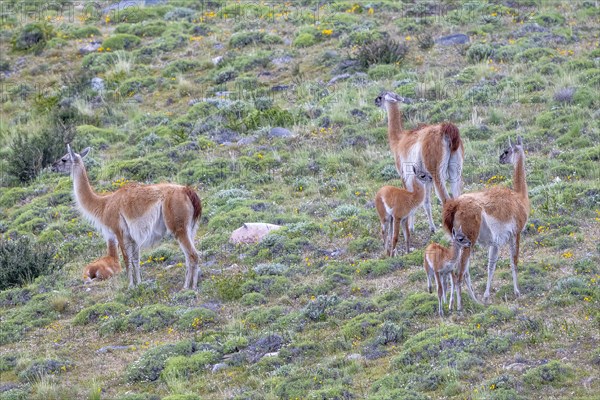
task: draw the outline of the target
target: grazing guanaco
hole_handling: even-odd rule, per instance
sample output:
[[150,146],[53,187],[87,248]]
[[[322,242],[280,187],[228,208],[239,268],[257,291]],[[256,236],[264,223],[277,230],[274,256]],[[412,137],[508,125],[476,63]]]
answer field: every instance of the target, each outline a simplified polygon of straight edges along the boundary
[[121,272],[121,268],[118,255],[116,242],[112,241],[108,243],[108,254],[105,256],[100,258],[89,264],[84,268],[83,277],[84,283],[90,283],[97,279],[102,280],[107,279],[116,274]]
[[[435,232],[435,226],[432,215],[430,194],[433,185],[442,204],[450,198],[445,185],[445,181],[450,181],[453,197],[457,197],[461,194],[462,186],[461,176],[464,157],[464,149],[458,128],[452,123],[444,123],[432,125],[423,125],[413,130],[403,130],[402,114],[397,103],[406,100],[393,92],[382,92],[375,100],[375,105],[386,109],[388,117],[388,142],[395,159],[396,168],[406,188],[412,191],[412,183],[408,178],[411,173],[410,166],[416,164],[423,164],[425,168],[433,177],[433,183],[426,186],[424,202],[423,203],[431,231]],[[414,216],[410,222],[410,229],[413,230],[414,224]]]
[[402,229],[406,244],[406,252],[410,252],[410,233],[408,227],[409,218],[422,203],[424,198],[425,187],[432,182],[432,176],[420,166],[416,168],[413,164],[412,169],[413,175],[409,180],[415,181],[412,185],[412,191],[391,186],[384,186],[376,193],[375,200],[375,205],[380,219],[385,252],[389,256],[394,256],[399,233],[399,228],[402,224]]
[[129,184],[112,193],[97,194],[90,185],[84,164],[83,159],[89,152],[89,146],[78,155],[67,145],[67,154],[53,164],[52,170],[59,172],[70,172],[73,179],[75,200],[83,215],[95,225],[102,233],[107,242],[116,241],[120,247],[127,269],[130,288],[141,283],[140,264],[140,248],[155,244],[169,232],[173,234],[185,255],[187,268],[184,284],[185,289],[196,289],[199,271],[198,254],[194,246],[194,239],[202,209],[200,199],[195,191],[187,186],[165,183],[149,185]]
[[[464,194],[456,199],[449,200],[443,207],[443,226],[449,232],[461,226],[464,233],[473,244],[477,243],[489,247],[488,256],[488,275],[484,301],[489,304],[491,282],[496,266],[499,248],[508,242],[511,254],[510,262],[515,296],[520,296],[517,281],[517,269],[519,254],[520,234],[524,227],[528,218],[530,209],[525,169],[525,154],[523,149],[522,138],[518,135],[517,142],[514,146],[509,140],[509,147],[500,155],[499,162],[503,164],[512,164],[514,168],[513,175],[514,190],[502,187],[496,187],[479,192]],[[471,254],[471,247],[463,249],[460,259],[456,282],[457,308],[461,310],[461,287],[464,276],[467,288],[474,301],[478,301],[472,289],[469,274],[469,265]]]
[[440,316],[443,316],[442,304],[446,302],[446,290],[448,277],[450,277],[451,288],[450,292],[452,300],[454,288],[454,278],[453,273],[461,254],[462,249],[471,246],[471,241],[463,234],[461,226],[456,231],[453,227],[452,233],[453,241],[449,249],[437,243],[431,243],[426,249],[424,255],[424,267],[427,277],[428,291],[432,294],[432,279],[434,279],[437,287],[438,305],[438,312]]

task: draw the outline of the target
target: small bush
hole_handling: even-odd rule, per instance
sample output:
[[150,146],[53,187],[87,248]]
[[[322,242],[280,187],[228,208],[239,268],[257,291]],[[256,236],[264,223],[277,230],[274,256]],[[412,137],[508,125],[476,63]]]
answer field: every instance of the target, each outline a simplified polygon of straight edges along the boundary
[[164,304],[153,304],[142,308],[131,313],[128,318],[128,325],[132,327],[138,328],[146,332],[163,328],[172,324],[177,320],[175,308],[163,305]]
[[466,56],[469,61],[473,63],[478,63],[490,59],[494,54],[494,49],[490,46],[486,44],[476,43],[471,46],[467,51]]
[[259,305],[266,304],[267,300],[265,296],[261,293],[251,292],[252,293],[247,293],[243,295],[241,299],[241,303],[246,306],[254,306]]
[[293,44],[296,47],[300,47],[300,48],[313,46],[313,45],[317,43],[317,39],[313,34],[306,32],[300,34],[294,39]]
[[18,286],[31,282],[38,276],[50,274],[61,266],[55,258],[55,249],[47,245],[32,244],[28,237],[20,237],[15,240],[0,238],[0,290],[4,290],[11,287]]
[[161,374],[163,378],[167,377],[181,379],[190,378],[191,375],[201,372],[209,365],[217,360],[217,355],[212,351],[201,351],[195,353],[188,357],[184,356],[178,356],[167,359],[164,369]]
[[185,19],[186,20],[190,20],[196,15],[196,10],[184,7],[176,7],[170,11],[165,14],[163,18],[167,21],[172,21]]
[[141,42],[140,38],[134,35],[128,34],[116,34],[103,41],[102,45],[105,49],[109,48],[113,51],[118,50],[130,50],[138,46]]
[[531,369],[524,374],[523,379],[525,383],[535,388],[539,388],[544,385],[550,385],[558,387],[563,387],[564,383],[571,377],[573,376],[573,372],[570,366],[563,364],[560,361],[554,360],[546,364]]
[[282,39],[277,36],[264,33],[266,32],[252,31],[250,32],[241,32],[233,34],[230,39],[229,43],[230,47],[241,48],[249,45],[262,44],[275,44],[282,43]]
[[182,314],[177,323],[178,328],[182,330],[197,330],[202,328],[209,324],[213,323],[216,319],[217,315],[214,311],[206,308],[195,308],[197,309],[192,309]]
[[372,65],[377,64],[393,64],[402,62],[408,52],[408,46],[405,44],[388,38],[384,40],[380,40],[365,44],[360,47],[358,51],[357,58],[362,67],[367,68]]
[[162,400],[201,400],[200,396],[189,394],[173,394],[175,395],[170,395],[162,398]]
[[116,317],[126,312],[126,308],[123,304],[114,302],[110,302],[106,303],[98,304],[82,309],[75,317],[72,324],[79,325],[84,325],[95,322],[100,319],[107,319],[112,317]]
[[190,340],[186,340],[173,344],[169,344],[157,347],[149,350],[138,360],[134,362],[127,367],[126,374],[127,380],[131,382],[144,382],[157,380],[165,366],[166,360],[171,357],[178,356],[186,356],[190,355],[196,351],[196,343]]
[[65,372],[73,367],[73,363],[69,361],[62,361],[56,360],[49,359],[45,360],[38,360],[34,361],[31,365],[24,370],[19,373],[20,380],[29,382],[33,381],[38,380],[43,376],[51,374],[57,374],[63,372]]
[[65,129],[56,125],[51,125],[43,128],[38,132],[30,134],[23,132],[16,135],[12,143],[9,147],[7,158],[8,163],[7,172],[21,182],[28,182],[33,179],[46,167],[50,165],[65,153],[65,143],[71,143],[74,137],[74,131],[70,129]]
[[45,23],[33,23],[25,25],[21,30],[16,33],[12,40],[12,48],[16,51],[33,51],[37,53],[41,52],[44,48],[49,40],[54,36],[53,28],[51,24]]
[[338,304],[340,301],[336,295],[319,295],[316,299],[308,303],[303,310],[303,314],[308,318],[315,321],[322,320],[325,318],[325,313],[327,309],[334,306]]
[[284,275],[288,268],[288,267],[282,264],[276,263],[267,263],[263,264],[258,264],[253,268],[254,272],[258,275]]

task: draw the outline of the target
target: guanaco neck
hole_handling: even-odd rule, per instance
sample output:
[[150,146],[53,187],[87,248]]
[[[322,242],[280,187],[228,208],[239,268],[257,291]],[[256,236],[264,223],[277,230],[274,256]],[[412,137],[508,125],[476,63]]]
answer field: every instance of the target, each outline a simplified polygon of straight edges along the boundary
[[388,139],[390,144],[396,142],[399,138],[402,133],[403,129],[402,122],[402,115],[399,108],[397,103],[386,101],[385,105],[388,117]]
[[410,208],[413,209],[420,205],[423,201],[425,193],[424,184],[415,177],[412,177],[413,181],[412,184],[413,190],[410,194],[408,202],[410,204]]
[[455,265],[457,264],[460,257],[461,252],[461,248],[458,244],[453,241],[449,249],[449,256],[446,262]]
[[516,161],[514,165],[513,182],[514,187],[514,191],[520,195],[524,199],[528,201],[528,189],[526,180],[525,165],[525,158],[524,153],[521,148],[515,155],[516,157]]
[[75,198],[78,205],[81,209],[85,211],[88,216],[100,222],[105,208],[106,202],[109,196],[99,196],[90,185],[86,171],[81,160],[74,165],[72,174],[73,176]]

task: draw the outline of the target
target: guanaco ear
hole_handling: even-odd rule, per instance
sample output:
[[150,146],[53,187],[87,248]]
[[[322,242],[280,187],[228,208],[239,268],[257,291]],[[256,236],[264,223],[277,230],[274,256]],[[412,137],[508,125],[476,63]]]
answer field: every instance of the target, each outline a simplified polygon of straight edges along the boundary
[[75,160],[75,153],[71,148],[69,144],[67,144],[67,152],[72,162],[73,161]]
[[91,149],[90,147],[86,147],[80,154],[81,158],[82,158],[86,157]]
[[517,145],[522,146],[523,142],[522,144],[522,138],[519,134],[517,137]]

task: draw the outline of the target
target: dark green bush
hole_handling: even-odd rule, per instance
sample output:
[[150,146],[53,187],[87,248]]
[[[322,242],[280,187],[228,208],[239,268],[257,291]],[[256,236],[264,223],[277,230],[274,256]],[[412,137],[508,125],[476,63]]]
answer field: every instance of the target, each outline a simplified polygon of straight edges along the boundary
[[54,257],[55,253],[55,249],[47,245],[41,245],[34,243],[27,237],[20,237],[15,240],[0,238],[0,290],[22,285],[33,281],[36,277],[49,274],[58,269],[60,265]]
[[275,44],[282,43],[282,39],[277,36],[268,34],[264,32],[256,31],[251,31],[249,32],[241,32],[233,34],[230,39],[229,44],[232,47],[237,48],[241,48],[249,45],[262,44]]
[[111,51],[120,50],[128,50],[132,49],[140,44],[141,42],[140,38],[134,35],[128,34],[116,34],[108,38],[103,41],[102,46],[106,49],[110,49]]
[[116,317],[125,312],[127,307],[122,304],[114,302],[104,303],[98,304],[85,308],[78,313],[73,320],[73,324],[78,325],[83,325],[95,322],[100,319],[104,319],[112,317]]
[[23,132],[16,135],[9,149],[7,157],[8,164],[7,169],[8,174],[23,182],[28,182],[37,176],[42,169],[50,165],[66,152],[66,143],[70,143],[74,137],[74,131],[70,129],[65,129],[55,125],[50,125],[41,129],[40,132],[31,134]]
[[553,360],[548,363],[531,369],[524,374],[523,378],[524,382],[533,387],[538,388],[544,385],[550,385],[562,388],[566,380],[574,375],[572,368],[568,365],[564,364],[557,360]]
[[48,42],[54,35],[53,26],[45,22],[43,23],[33,23],[25,25],[21,30],[16,33],[12,40],[12,48],[16,51],[33,51],[37,53],[42,51]]
[[127,381],[134,382],[154,381],[159,378],[162,371],[168,358],[176,356],[185,356],[190,355],[196,351],[196,343],[190,340],[187,340],[177,343],[160,346],[149,350],[138,360],[128,366],[126,372]]
[[73,367],[73,363],[69,361],[62,361],[50,359],[45,360],[38,360],[34,361],[31,365],[19,373],[19,378],[23,381],[32,381],[39,380],[41,376],[52,374],[59,374],[57,373],[65,372]]
[[408,52],[409,48],[406,44],[387,38],[389,39],[380,40],[362,45],[358,50],[357,59],[361,65],[365,68],[375,64],[393,64],[402,62]]
[[467,51],[466,55],[468,60],[473,63],[478,63],[486,60],[491,58],[494,54],[494,49],[489,45],[480,43],[476,43],[471,46]]
[[194,308],[182,314],[179,318],[177,325],[178,329],[183,330],[199,330],[203,328],[207,325],[212,323],[217,319],[217,314],[213,311],[209,309],[205,308]]

